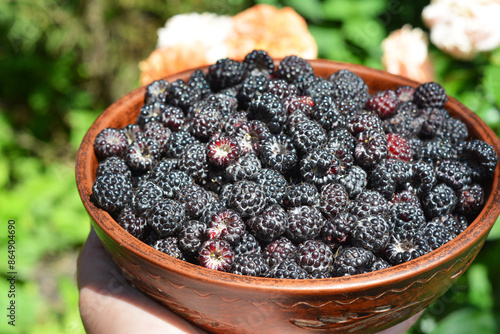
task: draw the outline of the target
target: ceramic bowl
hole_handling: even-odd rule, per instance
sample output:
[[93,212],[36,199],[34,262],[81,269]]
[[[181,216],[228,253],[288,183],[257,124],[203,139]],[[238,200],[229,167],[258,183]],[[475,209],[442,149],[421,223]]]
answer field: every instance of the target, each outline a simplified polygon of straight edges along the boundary
[[[76,179],[79,192],[84,205],[91,217],[93,226],[105,247],[129,281],[139,289],[179,315],[207,331],[217,333],[288,333],[325,332],[372,333],[393,326],[424,309],[442,295],[467,269],[481,248],[500,211],[499,201],[500,191],[499,178],[500,166],[496,168],[490,187],[486,189],[487,199],[484,208],[475,220],[463,233],[447,244],[415,260],[383,270],[349,277],[309,280],[289,280],[239,276],[234,274],[211,270],[173,258],[148,246],[132,236],[119,226],[108,213],[96,207],[89,199],[98,163],[93,150],[93,141],[97,134],[106,127],[120,128],[135,121],[144,99],[145,86],[131,92],[106,109],[91,126],[83,140],[76,159]],[[339,70],[347,68],[362,77],[373,92],[403,85],[417,86],[416,82],[378,70],[357,65],[312,59],[311,63],[317,75],[326,77]],[[468,125],[470,137],[483,140],[492,145],[500,157],[500,143],[494,132],[474,113],[456,100],[450,97],[445,107],[452,116],[460,119]],[[164,78],[167,80],[187,79],[192,72],[188,71]]]

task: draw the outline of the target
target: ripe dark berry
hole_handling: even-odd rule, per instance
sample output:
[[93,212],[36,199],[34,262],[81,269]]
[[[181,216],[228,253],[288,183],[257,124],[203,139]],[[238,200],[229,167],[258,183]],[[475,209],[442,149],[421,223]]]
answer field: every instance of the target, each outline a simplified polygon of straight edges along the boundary
[[311,65],[306,60],[294,55],[286,56],[280,63],[275,70],[275,74],[277,78],[286,80],[288,82],[295,83],[305,80],[306,76],[313,73],[313,69]]
[[389,201],[393,197],[395,192],[399,189],[406,183],[410,181],[412,177],[412,166],[404,161],[395,159],[385,159],[376,165],[369,177],[369,183],[372,189],[377,191],[384,195]]
[[146,91],[144,100],[144,104],[148,104],[156,102],[164,103],[167,100],[170,84],[167,80],[160,79],[153,82],[146,87]]
[[277,136],[271,136],[263,140],[260,150],[260,157],[262,162],[267,166],[281,173],[285,173],[296,165],[298,161],[298,157],[297,152],[293,144],[293,140],[289,137],[285,135],[279,135]]
[[195,181],[199,181],[206,177],[208,172],[208,165],[206,144],[199,143],[195,143],[185,147],[185,149],[179,156],[178,161],[179,169],[192,176]]
[[468,185],[472,182],[472,170],[470,165],[464,163],[456,160],[445,160],[437,163],[436,168],[436,178],[438,182],[442,182],[453,188],[453,189],[458,190]]
[[426,217],[429,219],[451,213],[455,207],[456,201],[457,203],[457,198],[453,189],[443,183],[439,183],[431,189],[428,193],[424,195],[422,203]]
[[476,214],[483,208],[485,200],[485,192],[482,186],[478,184],[472,184],[472,185],[464,187],[457,192],[457,202],[455,210],[458,213],[469,217],[473,217]]
[[245,69],[242,63],[228,58],[224,58],[219,60],[214,64],[209,66],[208,72],[207,79],[211,87],[214,92],[218,92],[224,89],[235,85],[239,83],[243,78]]
[[179,107],[172,106],[170,105],[166,105],[163,111],[160,113],[158,121],[166,127],[175,132],[181,130],[185,124],[184,113]]
[[234,209],[242,215],[242,217],[249,217],[254,216],[263,211],[266,205],[267,198],[263,189],[262,185],[256,183],[251,181],[239,181],[234,184],[228,198],[228,206]]
[[231,137],[221,136],[211,140],[207,147],[207,153],[208,161],[214,165],[218,167],[226,167],[233,162],[239,157],[240,153],[240,148],[237,140]]
[[302,268],[303,268],[310,274],[314,274],[320,272],[325,272],[329,271],[334,259],[333,254],[329,246],[325,244],[320,241],[314,240],[308,240],[301,244],[298,248],[298,262]]
[[96,137],[94,143],[94,150],[96,155],[98,159],[103,160],[114,155],[119,157],[124,155],[127,149],[128,143],[126,135],[121,131],[117,129],[113,128],[106,128],[99,133]]
[[241,125],[236,132],[235,137],[238,141],[239,144],[242,151],[242,155],[249,153],[253,153],[258,154],[263,141],[267,138],[271,136],[271,132],[265,123],[261,121],[257,120],[253,120],[248,122]]
[[199,250],[198,255],[199,264],[204,267],[209,269],[221,271],[229,271],[233,265],[234,259],[234,252],[228,242],[223,240],[217,239],[209,240],[203,243]]
[[111,213],[119,212],[122,209],[131,201],[132,185],[131,180],[122,174],[105,174],[101,176],[98,176],[94,182],[92,189],[92,199],[97,206]]
[[405,232],[401,233],[396,233],[390,236],[390,240],[385,250],[388,261],[394,265],[395,265],[410,261],[428,253],[431,250],[425,238],[420,235],[413,232]]
[[146,228],[147,222],[146,218],[139,216],[131,206],[127,206],[122,209],[116,219],[117,223],[125,229],[129,233],[138,239],[142,239]]
[[245,70],[245,75],[261,75],[266,77],[270,77],[270,76],[274,71],[274,63],[272,58],[268,54],[265,50],[253,50],[244,57],[243,63]]
[[327,221],[321,231],[321,240],[326,243],[330,245],[334,245],[337,243],[343,244],[350,241],[351,234],[358,220],[358,217],[347,212],[344,212]]
[[287,211],[289,224],[285,235],[294,242],[298,243],[318,237],[325,223],[325,221],[319,209],[315,207],[305,206],[301,206],[299,207],[292,208]]
[[366,189],[358,195],[352,203],[350,210],[351,213],[361,218],[372,215],[377,215],[384,216],[389,210],[389,205],[387,201],[382,194],[376,191],[372,190]]
[[352,230],[352,242],[354,246],[362,247],[375,253],[382,251],[387,246],[391,232],[390,226],[382,216],[365,216],[367,217],[360,218]]
[[154,242],[152,246],[156,249],[166,254],[178,259],[182,260],[186,260],[185,256],[181,250],[178,245],[178,241],[177,237],[173,236],[171,236],[163,239],[159,239]]
[[472,176],[474,180],[480,181],[492,176],[498,161],[498,157],[492,145],[480,140],[472,140],[463,143],[460,152],[461,158],[469,162],[472,168]]
[[347,169],[346,173],[338,178],[338,182],[344,186],[350,198],[355,198],[359,194],[366,188],[368,181],[367,182],[368,177],[367,173],[360,166],[354,165]]
[[261,185],[266,197],[268,205],[277,204],[281,204],[287,187],[287,182],[283,175],[277,171],[273,169],[264,168],[256,173],[255,178],[255,182]]
[[254,154],[250,153],[240,157],[226,168],[226,175],[230,181],[240,181],[246,179],[252,179],[257,173],[261,168],[261,160]]
[[179,202],[169,199],[163,199],[163,200],[156,202],[151,208],[147,217],[148,223],[160,237],[164,237],[171,236],[178,232],[182,226],[183,222],[186,217],[184,208]]
[[269,266],[265,262],[261,254],[253,253],[240,255],[235,257],[231,270],[232,273],[240,275],[252,276],[261,277],[266,277],[270,270]]
[[321,188],[320,203],[319,207],[324,216],[328,218],[332,218],[338,215],[343,212],[348,208],[349,202],[349,196],[344,186],[338,183],[329,183]]
[[160,147],[155,139],[149,138],[143,138],[132,143],[128,148],[125,154],[125,159],[127,164],[131,170],[136,172],[143,173],[147,171],[152,169],[155,164],[159,159],[161,152]]
[[298,183],[300,184],[292,185],[288,186],[285,192],[283,199],[283,205],[286,207],[295,207],[303,205],[316,206],[320,204],[320,198],[319,193],[315,185],[310,183]]
[[376,258],[374,254],[370,251],[360,247],[342,247],[338,252],[335,257],[333,265],[333,270],[334,275],[338,277],[345,276],[349,276],[369,272]]
[[205,231],[206,238],[209,240],[218,239],[224,240],[232,244],[234,244],[238,242],[245,231],[245,226],[246,226],[241,217],[236,211],[229,209],[223,209],[211,215],[209,219],[208,225]]
[[193,185],[194,181],[192,177],[187,173],[180,170],[174,170],[164,173],[160,173],[154,177],[157,184],[163,191],[164,196],[169,198],[173,198],[180,192],[187,187]]
[[363,132],[359,134],[357,139],[358,141],[357,145],[355,149],[354,156],[357,163],[366,169],[369,169],[373,167],[380,161],[386,158],[388,153],[388,142],[386,136],[382,133],[375,130],[369,130]]
[[420,231],[426,223],[426,218],[423,211],[421,207],[411,202],[397,202],[391,206],[388,219],[392,230],[395,232],[410,231]]
[[163,195],[163,190],[152,181],[147,181],[139,185],[133,194],[132,199],[132,204],[136,212],[140,215],[147,213],[154,203],[162,199]]
[[130,170],[123,159],[115,156],[107,158],[99,163],[96,173],[96,177],[106,174],[123,174],[125,177],[130,179],[132,175]]
[[202,187],[197,185],[193,185],[186,187],[181,191],[176,194],[175,198],[184,206],[185,212],[188,217],[192,219],[199,219],[209,204],[215,200],[210,192],[206,190]]
[[413,100],[418,106],[423,107],[431,107],[440,108],[444,106],[448,99],[446,93],[444,89],[440,84],[433,82],[428,82],[420,85],[416,88],[413,96]]
[[233,246],[233,250],[234,250],[236,256],[253,253],[257,253],[257,254],[261,253],[261,247],[259,242],[255,237],[255,236],[247,231],[245,232],[244,232],[240,239],[240,242]]
[[300,154],[304,154],[310,151],[320,147],[327,141],[327,134],[324,128],[318,123],[314,121],[310,120],[295,124],[291,129],[291,135],[293,139],[295,146]]
[[291,261],[295,262],[298,257],[298,251],[297,247],[288,238],[284,237],[280,237],[280,238],[268,244],[263,250],[263,257],[268,265],[271,267],[275,266],[275,265],[285,261]]
[[205,240],[204,238],[206,226],[205,224],[199,221],[195,220],[189,220],[184,223],[179,232],[178,237],[178,244],[180,249],[185,253],[191,256],[197,254],[200,247]]
[[251,218],[247,223],[248,227],[256,237],[260,240],[264,242],[270,242],[278,238],[283,235],[288,227],[288,217],[284,209],[278,204],[274,204],[266,208],[263,212],[256,216]]
[[307,279],[308,277],[307,271],[300,266],[297,262],[289,260],[284,261],[279,263],[271,267],[268,277],[272,278],[285,279]]

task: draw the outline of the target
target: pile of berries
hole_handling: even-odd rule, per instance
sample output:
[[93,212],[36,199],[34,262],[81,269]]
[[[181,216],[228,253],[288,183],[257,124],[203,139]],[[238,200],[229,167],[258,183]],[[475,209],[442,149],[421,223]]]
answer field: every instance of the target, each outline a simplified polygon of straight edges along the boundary
[[498,158],[492,146],[483,141],[469,138],[467,126],[460,120],[451,117],[444,107],[448,97],[440,84],[429,82],[416,87],[404,86],[371,94],[362,78],[347,69],[341,70],[325,78],[316,76],[310,63],[296,56],[287,56],[277,66],[265,51],[254,50],[242,61],[221,58],[206,71],[195,70],[186,82],[158,80],[148,86],[136,123],[120,128],[106,128],[95,137],[94,147],[99,163],[91,197],[97,206],[109,212],[124,229],[148,245],[176,258],[216,270],[262,277],[298,279],[346,276],[379,270],[415,259],[447,243],[467,228],[484,206],[486,186],[491,180]]

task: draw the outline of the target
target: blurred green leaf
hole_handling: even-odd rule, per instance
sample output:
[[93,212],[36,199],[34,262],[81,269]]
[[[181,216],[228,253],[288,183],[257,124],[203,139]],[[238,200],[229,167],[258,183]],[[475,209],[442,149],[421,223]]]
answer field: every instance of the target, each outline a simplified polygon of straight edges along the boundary
[[350,20],[352,17],[356,17],[363,16],[369,18],[375,17],[379,14],[385,9],[387,5],[386,1],[382,0],[358,0],[354,1],[334,0],[326,0],[323,7],[324,10],[324,14],[328,19],[346,21]]
[[480,309],[487,310],[491,309],[494,302],[492,298],[492,288],[489,280],[488,273],[488,268],[483,264],[478,263],[474,263],[468,268],[467,272],[468,279],[470,283],[469,286],[469,302],[473,305]]
[[498,333],[494,318],[493,313],[471,308],[463,308],[452,313],[439,322],[432,334],[469,334],[473,333],[490,334]]
[[300,0],[287,0],[285,4],[293,8],[301,15],[305,18],[312,21],[316,21],[320,20],[324,18],[324,13],[323,9],[322,4],[319,0],[310,0],[306,1]]
[[386,34],[385,30],[377,20],[359,16],[355,16],[344,23],[342,30],[347,39],[362,49],[373,59],[380,59],[382,55],[381,44],[382,40],[385,38]]
[[490,65],[485,68],[484,75],[482,83],[486,92],[487,96],[494,100],[498,107],[500,104],[500,65]]

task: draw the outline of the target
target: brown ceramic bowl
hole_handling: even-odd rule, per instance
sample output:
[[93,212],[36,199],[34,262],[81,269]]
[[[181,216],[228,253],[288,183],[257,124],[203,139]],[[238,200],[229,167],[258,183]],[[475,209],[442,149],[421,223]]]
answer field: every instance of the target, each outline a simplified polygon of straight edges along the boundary
[[[113,220],[108,213],[98,208],[89,200],[98,162],[93,151],[93,141],[97,134],[106,127],[122,127],[135,121],[142,103],[145,91],[142,86],[122,98],[105,110],[89,129],[78,152],[76,163],[76,181],[81,198],[92,219],[93,226],[108,251],[131,283],[144,292],[181,316],[207,331],[219,333],[295,333],[340,331],[345,332],[376,332],[395,325],[424,309],[444,293],[469,266],[481,248],[500,211],[499,201],[500,191],[499,179],[500,165],[496,168],[484,209],[475,220],[463,233],[447,244],[415,260],[380,271],[348,277],[311,280],[290,280],[248,277],[206,269],[171,257],[148,246],[130,235]],[[417,85],[417,83],[385,72],[356,65],[314,59],[311,63],[317,75],[326,77],[336,71],[346,68],[361,76],[373,91],[394,88],[400,85]],[[500,157],[500,142],[494,132],[471,111],[451,97],[445,107],[451,115],[460,119],[467,124],[471,137],[481,139],[492,145]],[[192,72],[188,71],[165,78],[170,81],[180,78],[187,79]]]

